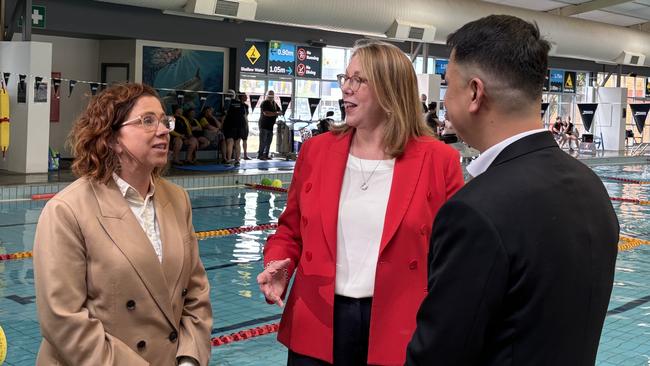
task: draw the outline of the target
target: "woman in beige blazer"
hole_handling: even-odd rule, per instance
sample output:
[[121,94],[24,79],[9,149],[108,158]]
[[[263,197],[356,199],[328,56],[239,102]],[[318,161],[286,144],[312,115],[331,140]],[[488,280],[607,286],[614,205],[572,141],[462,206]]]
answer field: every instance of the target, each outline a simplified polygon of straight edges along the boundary
[[169,135],[174,119],[165,115],[156,91],[142,84],[122,84],[109,88],[93,98],[73,128],[71,142],[75,156],[73,170],[80,178],[57,194],[44,208],[37,227],[34,250],[34,264],[38,312],[43,338],[37,360],[37,365],[207,365],[211,351],[210,340],[212,321],[208,279],[200,258],[193,227],[189,197],[183,189],[161,178],[160,174],[167,162]]

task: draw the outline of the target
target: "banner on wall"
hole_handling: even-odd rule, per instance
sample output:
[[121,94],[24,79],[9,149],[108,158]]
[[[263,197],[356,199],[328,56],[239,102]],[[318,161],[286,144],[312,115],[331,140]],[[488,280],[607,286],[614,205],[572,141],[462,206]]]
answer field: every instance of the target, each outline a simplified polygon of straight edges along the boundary
[[578,108],[584,125],[586,131],[589,132],[595,115],[595,112],[598,106],[598,103],[577,103]]
[[241,66],[240,67],[240,72],[247,73],[266,74],[267,70],[268,54],[268,46],[266,42],[261,42],[245,41],[240,57]]
[[50,122],[60,122],[60,93],[59,93],[61,82],[61,72],[51,72],[52,81],[52,85],[50,107]]
[[258,103],[258,102],[262,96],[263,95],[251,95],[249,96],[251,107],[251,113],[253,113]]
[[546,110],[547,112],[548,107],[550,103],[541,103],[541,117],[543,120]]
[[556,70],[552,69],[551,71],[550,69],[550,81],[549,91],[551,92],[555,92],[560,93],[563,91],[564,77],[564,71],[562,70]]
[[26,79],[27,75],[21,74],[19,74],[19,80],[17,88],[17,103],[26,103],[27,93]]
[[309,107],[311,114],[311,118],[313,119],[314,114],[321,100],[321,98],[308,98]]
[[70,80],[69,83],[69,93],[68,97],[69,99],[77,82],[76,80]]
[[566,71],[564,73],[564,81],[563,92],[566,93],[575,93],[576,91],[576,72]]
[[48,99],[48,82],[43,81],[43,77],[35,76],[34,93],[34,103],[47,103]]
[[548,92],[550,89],[550,70],[547,70],[546,74],[545,75],[544,83],[542,89],[543,92]]
[[285,114],[292,99],[290,96],[281,96],[279,97],[281,102],[282,113]]
[[98,83],[90,83],[90,87],[91,93],[94,97],[95,96],[100,86],[100,84]]
[[635,123],[640,134],[642,134],[648,114],[650,110],[650,103],[631,103],[630,106]]
[[292,76],[294,75],[295,59],[295,48],[294,44],[277,41],[271,41],[269,44],[269,48],[268,55],[269,63],[268,74]]
[[322,48],[298,46],[296,50],[296,76],[299,77],[321,79],[321,73]]

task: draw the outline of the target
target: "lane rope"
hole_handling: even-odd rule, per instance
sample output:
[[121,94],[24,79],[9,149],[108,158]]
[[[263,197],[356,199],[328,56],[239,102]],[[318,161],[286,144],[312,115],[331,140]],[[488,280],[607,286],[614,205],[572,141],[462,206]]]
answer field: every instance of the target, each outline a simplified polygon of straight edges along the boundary
[[605,176],[601,178],[603,179],[615,181],[626,183],[641,184],[650,184],[650,181],[638,180],[634,179],[615,177]]
[[[234,235],[247,232],[271,230],[277,229],[278,225],[277,223],[268,223],[259,225],[238,227],[195,232],[198,240],[203,240],[211,238]],[[17,253],[0,254],[0,261],[17,260],[32,258],[34,253],[30,251],[15,252]]]
[[642,205],[650,205],[650,201],[637,199],[631,198],[614,197],[610,197],[610,200],[615,201],[630,203],[632,203]]
[[288,192],[288,189],[284,188],[268,186],[268,185],[246,183],[245,186],[248,188],[265,191],[273,191],[285,193]]
[[279,328],[279,323],[271,323],[273,324],[268,324],[254,328],[243,330],[238,332],[220,336],[214,337],[210,340],[212,346],[215,347],[235,342],[237,342],[277,332]]

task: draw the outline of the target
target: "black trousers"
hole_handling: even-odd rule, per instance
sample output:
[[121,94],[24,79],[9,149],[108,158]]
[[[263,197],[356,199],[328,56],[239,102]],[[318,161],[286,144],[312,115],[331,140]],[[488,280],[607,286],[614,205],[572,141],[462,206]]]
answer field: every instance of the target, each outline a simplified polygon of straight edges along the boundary
[[[334,365],[339,366],[356,366],[367,365],[368,347],[370,321],[372,298],[364,298],[360,299],[352,298],[336,295],[334,303],[334,338],[333,353]],[[330,364],[322,360],[299,354],[289,350],[287,366],[325,366]]]

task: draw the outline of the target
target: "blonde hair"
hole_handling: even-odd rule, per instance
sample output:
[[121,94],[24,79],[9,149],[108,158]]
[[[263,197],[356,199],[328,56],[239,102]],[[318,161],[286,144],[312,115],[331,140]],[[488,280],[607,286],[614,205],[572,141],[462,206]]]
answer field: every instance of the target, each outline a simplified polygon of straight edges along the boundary
[[[430,136],[434,134],[423,118],[422,108],[415,71],[411,62],[400,48],[385,42],[364,40],[355,44],[352,57],[358,57],[365,76],[368,80],[368,86],[372,88],[380,106],[387,113],[387,122],[384,128],[384,141],[385,152],[392,157],[398,157],[402,155],[409,139],[422,136]],[[344,134],[353,128],[344,124],[333,129],[336,134]]]

